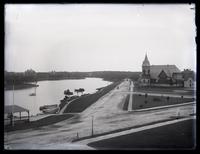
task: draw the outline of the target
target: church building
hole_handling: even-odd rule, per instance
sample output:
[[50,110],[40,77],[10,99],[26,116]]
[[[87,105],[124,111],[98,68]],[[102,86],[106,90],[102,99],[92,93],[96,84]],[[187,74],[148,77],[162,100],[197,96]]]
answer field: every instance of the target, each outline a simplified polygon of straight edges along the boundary
[[[194,86],[193,81],[194,83],[194,74],[192,74],[192,71],[185,73],[186,72],[185,69],[182,73],[176,65],[150,65],[150,63],[146,53],[145,58],[142,64],[142,73],[139,79],[139,85],[142,86],[160,86],[167,87],[171,86],[178,87],[183,87],[187,86],[188,87],[192,87]],[[185,81],[186,80],[188,81]]]

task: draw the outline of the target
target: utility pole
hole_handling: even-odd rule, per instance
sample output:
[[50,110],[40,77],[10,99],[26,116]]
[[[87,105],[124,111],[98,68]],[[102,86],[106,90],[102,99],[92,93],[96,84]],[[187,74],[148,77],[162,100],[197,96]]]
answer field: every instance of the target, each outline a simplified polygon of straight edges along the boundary
[[14,126],[14,79],[13,81],[13,99],[12,112],[12,126]]
[[79,139],[79,135],[77,131],[77,139]]
[[92,117],[92,137],[93,135],[93,115]]

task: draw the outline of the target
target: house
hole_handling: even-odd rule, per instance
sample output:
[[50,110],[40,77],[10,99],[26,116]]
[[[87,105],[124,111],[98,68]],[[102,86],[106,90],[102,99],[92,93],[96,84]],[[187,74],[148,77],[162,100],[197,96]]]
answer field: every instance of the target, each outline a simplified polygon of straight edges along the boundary
[[187,69],[182,72],[184,80],[184,87],[185,87],[189,88],[194,87],[195,83],[194,85],[195,81],[195,75],[193,71]]
[[185,71],[181,72],[179,68],[175,65],[151,65],[146,54],[145,57],[145,58],[142,64],[142,73],[139,79],[139,85],[142,86],[158,86],[167,87],[171,86],[176,87],[193,87],[194,85],[194,73],[193,75],[192,71]]

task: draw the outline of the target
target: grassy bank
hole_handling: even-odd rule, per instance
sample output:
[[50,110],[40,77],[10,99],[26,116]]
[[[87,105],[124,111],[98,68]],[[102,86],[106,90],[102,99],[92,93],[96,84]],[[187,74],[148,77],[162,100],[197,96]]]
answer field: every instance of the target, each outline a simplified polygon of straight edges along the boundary
[[90,146],[99,149],[145,149],[143,148],[150,149],[171,149],[176,148],[174,149],[186,148],[190,148],[190,149],[194,148],[195,144],[195,125],[196,121],[194,120],[186,120],[188,121],[184,121],[172,124],[159,127],[146,130],[134,133],[116,137],[95,142],[88,144]]
[[190,102],[194,101],[194,98],[188,98],[174,97],[158,96],[149,96],[145,97],[145,95],[137,95],[135,94],[131,97],[133,97],[132,106],[133,111],[135,109],[141,109],[154,107],[170,105],[179,104],[183,103]]
[[35,129],[33,128],[38,129],[40,127],[45,126],[59,122],[70,118],[74,115],[72,114],[63,114],[61,115],[52,115],[41,119],[36,121],[28,122],[28,121],[24,123],[19,123],[14,125],[14,127],[13,127],[10,125],[5,126],[4,129],[7,132],[19,130],[32,129],[30,128]]
[[65,105],[71,101],[72,101],[80,97],[83,97],[81,96],[73,96],[67,99],[65,98],[61,100],[59,105],[60,109],[61,111]]
[[64,112],[65,113],[72,113],[81,112],[83,111],[98,100],[101,97],[106,94],[113,89],[122,82],[120,81],[116,82],[115,82],[110,85],[109,85],[101,90],[93,94],[88,94],[90,95],[83,96],[76,100],[70,103]]

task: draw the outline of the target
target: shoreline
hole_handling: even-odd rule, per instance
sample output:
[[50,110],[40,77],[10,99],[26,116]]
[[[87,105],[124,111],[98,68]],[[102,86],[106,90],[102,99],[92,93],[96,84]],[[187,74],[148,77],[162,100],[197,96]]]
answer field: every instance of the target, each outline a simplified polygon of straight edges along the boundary
[[[28,83],[24,83],[22,84],[18,84],[14,85],[14,90],[19,90],[31,88],[36,87],[40,86],[39,85]],[[4,91],[13,90],[13,85],[4,85]]]
[[[17,124],[13,129],[10,125],[6,125],[5,127],[5,131],[8,132],[20,130],[26,130],[32,128],[30,129],[35,129],[35,127],[38,127],[39,130],[41,128],[39,127],[48,126],[55,123],[65,120],[74,116],[74,114],[70,112],[65,112],[66,108],[62,114],[58,114],[47,116],[49,117],[42,118],[38,120],[27,123],[25,123]],[[77,112],[77,113],[81,113],[84,109],[88,108],[91,104],[95,103],[99,98],[106,94],[110,91],[114,89],[117,85],[121,83],[122,82],[111,82],[113,83],[102,88],[102,90],[106,89],[104,90],[106,91],[98,91],[92,94],[84,94],[78,97],[71,100],[72,102],[77,100],[79,99],[83,99],[89,101],[91,103],[83,105],[86,107],[83,107],[81,112]],[[64,100],[62,101],[64,102],[60,102],[59,105],[61,109],[65,106],[68,101]],[[32,84],[31,86],[36,86]],[[95,100],[94,98],[95,95]],[[91,99],[92,96],[92,101]]]
[[[64,122],[54,125],[43,128],[36,128],[31,131],[19,132],[19,134],[15,134],[15,132],[7,134],[9,139],[7,142],[8,145],[18,148],[20,145],[24,146],[23,144],[27,142],[31,144],[26,146],[26,148],[33,146],[31,145],[37,142],[38,150],[44,145],[49,145],[49,143],[56,144],[64,143],[74,141],[74,139],[83,139],[83,137],[91,136],[90,130],[92,121],[91,116],[95,116],[94,135],[100,134],[116,130],[120,130],[120,129],[144,124],[161,120],[164,120],[168,118],[181,118],[189,115],[194,113],[192,107],[184,108],[186,107],[179,108],[183,114],[177,114],[181,116],[177,117],[176,109],[172,109],[165,111],[160,111],[155,113],[151,112],[147,112],[144,117],[139,114],[130,114],[132,113],[119,112],[119,108],[116,108],[118,104],[124,99],[125,93],[129,93],[129,86],[128,82],[124,82],[126,83],[120,85],[118,90],[117,88],[103,99],[104,100],[94,103],[96,104],[83,114],[71,113],[78,116],[73,118],[69,121]],[[82,104],[89,105],[83,102],[81,103],[75,105],[81,107]],[[54,138],[57,140],[52,140],[49,142],[49,138]],[[100,130],[102,129],[98,127],[101,126],[105,130]],[[107,105],[103,108],[101,108],[102,105]],[[134,120],[135,124],[131,124]],[[116,95],[122,95],[120,97]],[[157,115],[163,115],[160,117]],[[46,132],[43,134],[44,130]],[[118,114],[118,113],[122,113],[123,114]]]
[[[14,86],[14,90],[20,90],[36,87],[40,86],[38,85],[36,85],[31,83],[23,83],[19,84],[15,84]],[[51,81],[66,80],[79,80],[89,78],[98,78],[96,77],[85,77],[81,78],[69,78],[55,79],[42,79],[37,81]],[[8,85],[4,85],[4,91],[13,90],[13,85],[7,84]],[[107,80],[103,78],[100,78],[104,81],[112,82],[113,83],[117,81]]]

